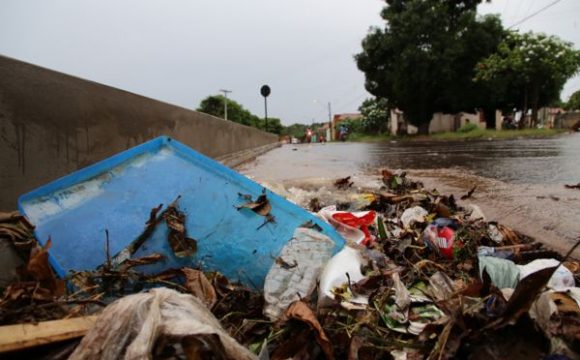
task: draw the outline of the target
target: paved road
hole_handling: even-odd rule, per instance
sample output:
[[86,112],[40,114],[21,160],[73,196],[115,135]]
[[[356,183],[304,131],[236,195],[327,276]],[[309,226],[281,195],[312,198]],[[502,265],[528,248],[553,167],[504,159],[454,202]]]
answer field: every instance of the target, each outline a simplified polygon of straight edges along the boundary
[[[496,220],[530,235],[560,251],[566,251],[580,234],[580,190],[565,189],[563,184],[580,183],[580,133],[549,139],[488,140],[471,142],[423,142],[349,143],[284,145],[239,168],[243,173],[275,187],[284,184],[313,188],[313,184],[321,185],[339,177],[354,175],[362,180],[377,174],[379,168],[406,169],[413,176],[423,181],[427,186],[436,188],[443,192],[461,195],[474,184],[478,184],[478,190],[470,201],[480,206],[489,220]],[[580,258],[580,251],[575,251],[575,257]]]

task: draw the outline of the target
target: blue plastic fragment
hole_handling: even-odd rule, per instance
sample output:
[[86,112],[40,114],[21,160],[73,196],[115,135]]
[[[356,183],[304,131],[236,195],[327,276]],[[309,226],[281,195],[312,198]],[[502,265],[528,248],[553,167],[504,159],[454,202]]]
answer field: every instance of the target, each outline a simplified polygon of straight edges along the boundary
[[343,247],[344,241],[333,228],[298,206],[267,190],[266,194],[272,206],[271,212],[276,221],[259,228],[266,219],[248,209],[237,210],[235,206],[246,202],[238,194],[250,194],[254,199],[264,191],[260,185],[215,161],[168,137],[159,137],[43,186],[19,198],[19,209],[36,226],[35,233],[42,246],[51,237],[50,262],[59,276],[64,277],[69,270],[93,270],[106,261],[105,244],[105,230],[109,230],[111,255],[118,254],[143,233],[152,208],[164,203],[164,209],[179,196],[178,206],[186,215],[187,236],[197,240],[198,250],[192,257],[180,258],[175,256],[167,240],[168,228],[164,222],[160,223],[132,258],[155,253],[163,254],[166,258],[163,262],[140,267],[140,271],[151,274],[166,269],[186,266],[219,271],[232,280],[261,289],[267,273],[281,249],[292,237],[295,229],[309,220],[318,225],[336,244],[335,253]]

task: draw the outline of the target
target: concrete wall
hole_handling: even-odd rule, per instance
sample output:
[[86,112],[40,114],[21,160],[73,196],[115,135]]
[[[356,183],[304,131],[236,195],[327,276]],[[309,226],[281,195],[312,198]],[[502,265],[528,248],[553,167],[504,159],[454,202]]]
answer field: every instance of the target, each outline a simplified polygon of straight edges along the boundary
[[465,125],[469,122],[470,123],[476,124],[479,128],[484,129],[486,128],[486,122],[482,120],[480,113],[468,113],[462,112],[457,114],[453,114],[435,113],[429,125],[429,133],[446,132],[456,131],[457,130]]
[[569,112],[561,115],[557,117],[554,121],[554,127],[564,129],[576,129],[577,126],[580,126],[580,111],[575,111],[577,112]]
[[[454,114],[434,113],[429,125],[429,133],[446,132],[456,131],[468,122],[476,124],[480,128],[484,130],[487,126],[480,113],[470,113],[460,112],[462,113]],[[416,134],[419,130],[414,126],[406,123],[403,113],[398,110],[391,110],[390,115],[389,132],[394,135],[399,133]]]
[[215,158],[277,142],[277,135],[269,134],[256,129],[96,83],[77,78],[12,59],[0,56],[0,210],[15,209],[18,196],[50,181],[160,135],[168,135],[190,146],[204,154]]

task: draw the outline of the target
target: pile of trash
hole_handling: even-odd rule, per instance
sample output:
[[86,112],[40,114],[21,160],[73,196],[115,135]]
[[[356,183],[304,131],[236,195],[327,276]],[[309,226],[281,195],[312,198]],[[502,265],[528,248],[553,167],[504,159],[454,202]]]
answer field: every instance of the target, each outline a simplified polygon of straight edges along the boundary
[[[358,200],[351,203],[330,204],[316,198],[308,199],[309,210],[334,227],[348,244],[332,257],[332,243],[310,223],[299,227],[277,257],[265,280],[263,289],[254,289],[232,282],[218,272],[189,267],[175,268],[152,274],[140,272],[139,266],[163,261],[163,254],[122,258],[110,257],[106,240],[107,261],[94,271],[71,272],[59,280],[49,264],[50,241],[41,249],[33,237],[33,225],[18,213],[0,214],[0,239],[20,255],[22,263],[12,281],[4,287],[0,304],[0,335],[15,331],[14,324],[59,324],[43,334],[43,341],[0,338],[0,353],[9,351],[45,358],[97,359],[137,358],[183,359],[384,359],[517,358],[575,359],[580,357],[580,287],[580,263],[570,257],[580,241],[566,254],[558,254],[528,236],[495,222],[488,222],[478,206],[459,207],[453,195],[444,195],[408,178],[404,172],[381,171],[381,186],[374,189],[358,189],[350,178],[336,180],[335,191],[354,195]],[[188,238],[177,203],[161,217],[153,208],[151,218],[143,222],[166,221],[169,227],[168,242],[180,251],[195,251],[195,241]],[[271,221],[269,205],[265,196],[242,205]],[[86,318],[90,325],[71,323],[77,318]],[[461,198],[467,201],[476,191],[475,187]],[[43,352],[32,352],[40,345]]]

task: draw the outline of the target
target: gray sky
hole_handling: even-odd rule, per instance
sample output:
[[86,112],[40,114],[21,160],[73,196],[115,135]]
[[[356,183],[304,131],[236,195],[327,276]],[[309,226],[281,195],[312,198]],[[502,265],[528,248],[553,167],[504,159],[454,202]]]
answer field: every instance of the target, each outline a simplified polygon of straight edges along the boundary
[[[224,88],[233,90],[231,97],[256,114],[263,115],[263,101],[259,93],[260,85],[267,83],[273,88],[269,101],[269,115],[282,118],[284,124],[327,120],[326,102],[331,102],[333,112],[354,112],[368,94],[364,89],[364,75],[357,70],[352,55],[360,51],[360,42],[372,24],[382,26],[379,13],[385,2],[378,0],[107,0],[92,1],[66,0],[0,0],[0,54],[189,108],[195,108],[203,98]],[[518,28],[554,34],[580,47],[580,0],[562,0],[549,9],[522,23]],[[509,26],[555,0],[496,0],[480,6],[480,13],[501,13],[504,23]],[[564,99],[580,87],[580,76],[568,81],[563,93]]]

